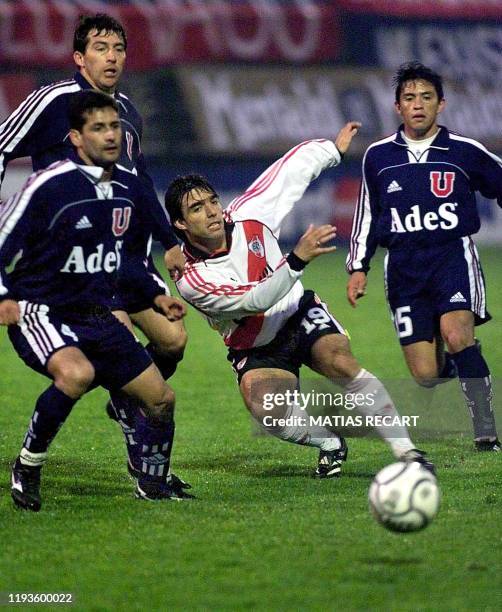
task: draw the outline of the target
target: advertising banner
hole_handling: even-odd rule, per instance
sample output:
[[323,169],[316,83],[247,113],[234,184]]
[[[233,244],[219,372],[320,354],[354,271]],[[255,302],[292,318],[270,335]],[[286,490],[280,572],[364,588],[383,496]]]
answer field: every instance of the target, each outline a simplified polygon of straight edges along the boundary
[[79,15],[106,12],[123,22],[129,39],[128,67],[132,69],[148,69],[168,64],[207,61],[284,61],[298,63],[337,59],[340,52],[342,32],[335,3],[318,0],[295,0],[285,3],[268,0],[215,1],[177,0],[122,3],[81,0],[40,1],[18,0],[14,2],[0,0],[0,64],[30,65],[54,67],[72,66],[71,56],[73,31]]
[[406,19],[427,18],[455,18],[480,20],[485,19],[496,19],[502,17],[502,3],[498,0],[423,0],[419,3],[414,0],[339,0],[339,6],[348,10],[366,14],[376,14],[388,16],[392,15]]
[[[197,147],[210,153],[231,154],[243,153],[258,155],[274,154],[305,139],[334,136],[347,120],[360,120],[363,128],[350,151],[350,155],[361,155],[370,142],[386,136],[397,128],[399,120],[394,108],[394,91],[391,72],[376,69],[306,68],[292,72],[280,68],[226,67],[207,66],[203,68],[185,68],[176,70],[193,125]],[[463,82],[446,82],[445,92],[447,106],[440,119],[451,129],[479,140],[493,150],[502,150],[502,89],[499,85],[485,86],[475,81],[467,80]]]

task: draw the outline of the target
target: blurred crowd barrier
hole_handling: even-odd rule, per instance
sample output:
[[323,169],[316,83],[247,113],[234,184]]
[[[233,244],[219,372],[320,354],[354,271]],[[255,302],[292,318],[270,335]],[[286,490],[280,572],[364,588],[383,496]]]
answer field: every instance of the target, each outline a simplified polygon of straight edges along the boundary
[[[502,0],[493,0],[319,0],[154,0],[150,1],[0,0],[0,119],[8,115],[27,94],[39,85],[66,77],[74,71],[71,49],[74,24],[81,13],[107,12],[122,21],[129,35],[127,71],[121,86],[139,108],[145,121],[144,148],[160,191],[174,175],[191,171],[207,174],[227,199],[242,189],[274,159],[296,143],[310,138],[333,137],[347,119],[361,120],[364,126],[343,166],[320,179],[308,195],[302,209],[289,224],[284,234],[295,238],[308,219],[335,220],[342,237],[347,237],[358,188],[360,157],[369,143],[391,133],[399,123],[393,105],[392,75],[399,64],[416,58],[445,76],[447,107],[441,120],[451,129],[482,141],[491,151],[502,153]],[[502,242],[502,218],[495,204],[479,200],[483,224],[480,242]],[[17,184],[15,167],[5,189]]]

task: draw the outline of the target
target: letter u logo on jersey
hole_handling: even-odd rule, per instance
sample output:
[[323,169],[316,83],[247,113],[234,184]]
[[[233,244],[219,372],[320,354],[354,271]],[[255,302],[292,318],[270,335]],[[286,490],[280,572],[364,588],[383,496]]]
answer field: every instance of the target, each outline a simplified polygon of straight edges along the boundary
[[113,218],[112,229],[113,233],[116,237],[121,236],[126,232],[129,226],[131,213],[131,207],[128,206],[124,208],[114,208],[112,212]]
[[430,172],[431,192],[438,197],[445,198],[449,196],[452,193],[455,179],[455,172],[444,172],[434,171]]

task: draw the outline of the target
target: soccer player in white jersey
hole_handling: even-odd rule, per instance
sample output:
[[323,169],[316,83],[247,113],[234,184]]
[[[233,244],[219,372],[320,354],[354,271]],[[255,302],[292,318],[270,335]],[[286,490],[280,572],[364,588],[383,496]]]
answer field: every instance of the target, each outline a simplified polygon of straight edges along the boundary
[[[374,415],[398,415],[393,403],[381,382],[358,364],[351,352],[348,338],[343,328],[313,291],[305,290],[300,280],[304,268],[312,259],[336,249],[326,244],[336,236],[332,225],[309,226],[291,253],[284,257],[277,242],[282,221],[300,199],[311,182],[325,169],[338,165],[361,124],[351,121],[341,129],[334,143],[328,140],[312,140],[299,144],[274,163],[239,197],[224,212],[215,189],[201,176],[191,175],[177,178],[168,186],[165,201],[173,226],[182,240],[187,261],[183,276],[176,282],[181,295],[207,318],[211,326],[221,334],[229,350],[228,357],[236,371],[243,401],[253,417],[278,438],[299,444],[318,447],[320,452],[315,476],[321,478],[339,476],[347,453],[346,441],[325,427],[312,427],[297,402],[289,402],[285,409],[277,405],[273,406],[274,422],[263,418],[270,414],[264,401],[267,394],[293,392],[298,388],[299,370],[302,364],[343,385],[347,392],[372,394],[374,405],[362,407],[362,411]],[[432,464],[413,445],[405,428],[391,430],[380,427],[380,432],[390,445],[395,456],[400,459],[418,461],[433,469]]]

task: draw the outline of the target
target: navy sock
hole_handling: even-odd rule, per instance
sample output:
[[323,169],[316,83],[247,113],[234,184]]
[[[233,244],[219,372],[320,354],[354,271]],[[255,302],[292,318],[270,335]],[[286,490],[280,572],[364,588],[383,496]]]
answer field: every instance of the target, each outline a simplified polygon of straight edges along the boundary
[[455,361],[450,353],[445,351],[444,354],[444,364],[439,374],[439,378],[444,379],[452,379],[457,377],[458,375],[457,367]]
[[173,443],[175,428],[174,420],[172,419],[167,422],[154,422],[143,415],[142,411],[138,411],[136,422],[136,437],[137,444],[134,448],[134,462],[135,466],[142,474],[140,478],[152,482],[164,482],[169,473],[170,459]]
[[139,410],[140,402],[134,398],[121,391],[111,391],[110,396],[117,422],[120,424],[125,438],[128,454],[130,454],[130,447],[136,444],[134,437],[135,431],[135,424],[136,416]]
[[462,390],[473,421],[474,435],[475,439],[486,438],[496,438],[497,434],[492,405],[492,388],[490,372],[487,364],[476,345],[473,345],[451,355],[457,367]]
[[150,355],[153,361],[159,370],[164,380],[168,380],[176,371],[178,363],[182,360],[183,355],[170,355],[162,354],[156,351],[155,346],[150,342],[146,347],[146,349]]
[[23,447],[32,453],[45,453],[53,439],[63,424],[70,413],[73,407],[78,400],[71,398],[52,385],[39,396],[29,427],[23,443]]

